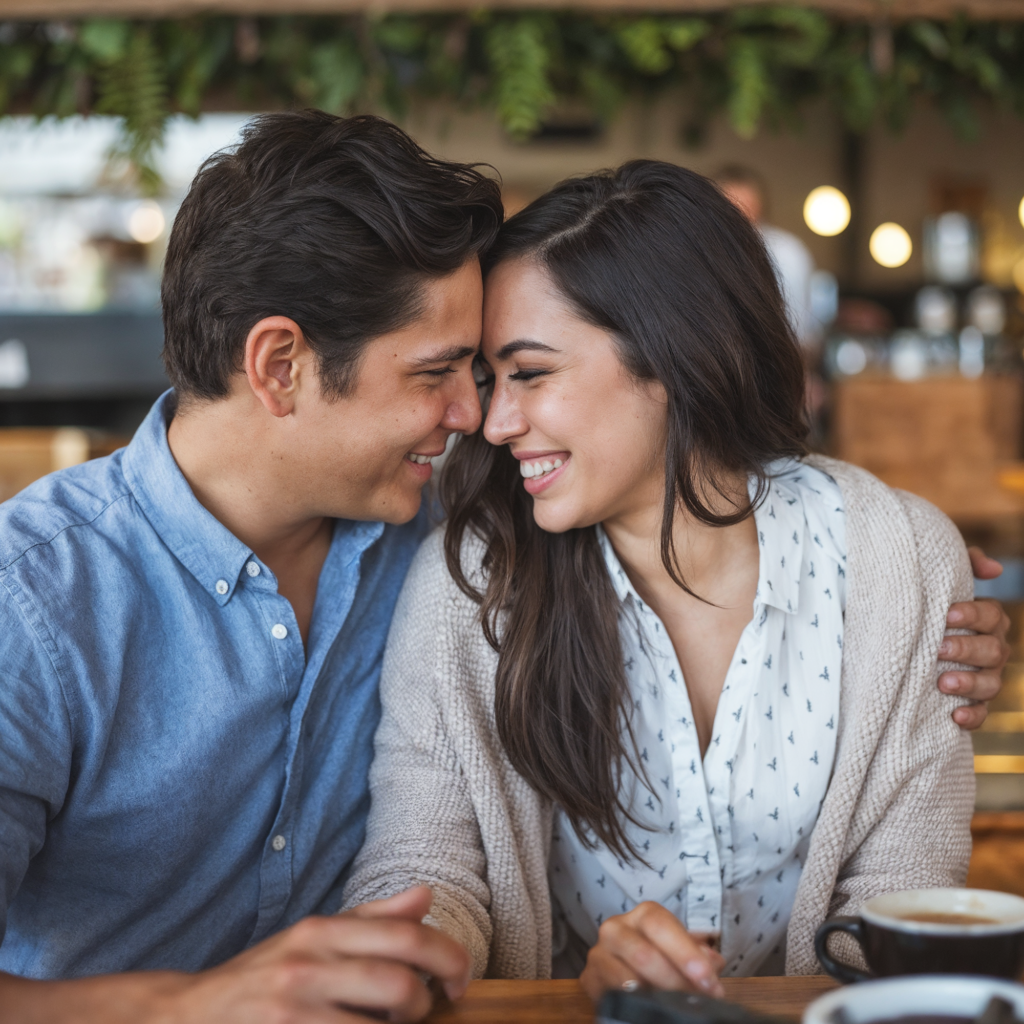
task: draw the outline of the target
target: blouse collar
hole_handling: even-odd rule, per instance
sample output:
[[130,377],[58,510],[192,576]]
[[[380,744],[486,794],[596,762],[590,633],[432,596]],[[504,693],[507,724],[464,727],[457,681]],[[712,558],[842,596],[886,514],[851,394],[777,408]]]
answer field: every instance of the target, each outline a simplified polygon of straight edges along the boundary
[[[799,604],[800,578],[806,522],[801,486],[807,486],[799,463],[788,461],[767,467],[769,474],[768,491],[754,512],[760,555],[758,584],[754,605],[755,615],[761,606],[773,606],[788,614],[796,614]],[[595,527],[609,576],[619,600],[624,603],[632,602],[641,612],[646,607],[627,575],[603,527],[599,524]],[[756,495],[757,477],[751,477],[748,486],[751,499]]]

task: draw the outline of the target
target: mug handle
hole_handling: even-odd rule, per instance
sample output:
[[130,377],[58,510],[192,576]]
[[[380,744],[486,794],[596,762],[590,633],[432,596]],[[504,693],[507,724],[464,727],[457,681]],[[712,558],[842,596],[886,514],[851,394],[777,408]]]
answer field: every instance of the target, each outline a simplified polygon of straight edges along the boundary
[[864,942],[864,932],[862,919],[858,917],[838,917],[826,921],[818,928],[815,937],[815,950],[817,958],[827,973],[842,983],[852,983],[872,979],[872,975],[855,967],[835,960],[828,952],[828,938],[833,932],[840,931],[851,935],[863,950]]

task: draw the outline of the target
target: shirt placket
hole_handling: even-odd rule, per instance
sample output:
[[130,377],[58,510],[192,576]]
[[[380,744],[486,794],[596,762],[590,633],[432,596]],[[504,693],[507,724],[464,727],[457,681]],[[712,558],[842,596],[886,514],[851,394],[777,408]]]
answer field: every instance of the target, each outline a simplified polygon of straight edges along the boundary
[[[656,635],[652,651],[655,657],[654,671],[658,662],[665,666],[665,702],[670,718],[671,753],[679,827],[679,859],[685,871],[683,903],[686,927],[694,932],[717,931],[720,926],[721,908],[721,880],[719,854],[713,831],[713,815],[708,796],[691,705],[680,665],[666,632],[653,612],[645,608],[643,613],[648,635]],[[656,621],[660,628],[653,629]]]
[[384,525],[377,523],[352,524],[340,542],[335,538],[319,582],[318,593],[309,632],[309,651],[304,649],[290,602],[276,593],[276,582],[268,571],[267,582],[273,582],[273,592],[265,594],[264,615],[271,624],[270,635],[279,645],[274,647],[285,688],[284,712],[289,717],[284,784],[280,806],[264,850],[261,871],[261,891],[258,917],[250,945],[273,932],[288,905],[293,887],[292,861],[295,820],[303,770],[303,729],[305,713],[330,648],[349,613],[360,583],[362,554],[382,535]]
[[[276,661],[282,686],[282,714],[286,719],[288,736],[285,757],[286,778],[293,774],[297,746],[291,721],[296,701],[301,691],[310,684],[303,679],[306,672],[306,659],[300,632],[290,602],[276,592],[276,582],[268,570],[264,570],[265,585],[260,590],[259,602],[267,628],[268,656]],[[254,930],[253,942],[270,932],[287,905],[292,891],[293,820],[286,782],[277,814],[264,844],[260,873],[260,896],[257,922]],[[272,589],[268,590],[265,584],[272,584]]]

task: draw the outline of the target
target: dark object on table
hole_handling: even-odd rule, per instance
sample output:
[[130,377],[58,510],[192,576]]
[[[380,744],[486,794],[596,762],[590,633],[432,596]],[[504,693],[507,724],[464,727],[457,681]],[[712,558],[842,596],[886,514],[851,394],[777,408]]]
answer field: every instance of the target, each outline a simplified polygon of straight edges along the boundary
[[[936,888],[884,894],[868,900],[857,917],[838,917],[825,921],[817,930],[815,941],[816,956],[827,973],[843,983],[903,975],[939,974],[974,975],[1018,979],[1024,966],[1024,899],[1011,894],[971,889]],[[838,960],[830,954],[827,941],[833,932],[845,932],[860,945],[869,972]]]
[[783,1024],[783,1019],[754,1013],[737,1004],[689,993],[641,989],[631,992],[614,990],[605,994],[598,1007],[596,1024]]
[[1020,1024],[1015,1011],[1015,1007],[1008,1001],[995,995],[990,1000],[982,1012],[976,1019],[974,1024]]

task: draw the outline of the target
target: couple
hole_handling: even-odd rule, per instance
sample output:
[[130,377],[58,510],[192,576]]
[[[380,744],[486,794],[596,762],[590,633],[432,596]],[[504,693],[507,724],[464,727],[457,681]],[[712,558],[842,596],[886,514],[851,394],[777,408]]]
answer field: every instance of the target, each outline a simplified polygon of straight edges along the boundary
[[[972,601],[969,559],[953,526],[938,511],[850,466],[804,455],[801,365],[763,242],[709,181],[668,164],[642,162],[559,186],[503,225],[498,185],[471,168],[432,159],[387,121],[304,112],[257,118],[237,150],[202,167],[175,222],[164,273],[165,360],[172,383],[124,451],[44,479],[0,509],[0,1022],[351,1021],[373,1012],[412,1021],[429,1008],[428,974],[456,998],[472,976],[579,975],[590,994],[636,981],[717,992],[719,974],[815,970],[810,940],[819,921],[884,890],[963,881],[973,792],[968,729],[998,690],[1007,621],[996,604]],[[442,474],[447,527],[429,536],[420,494],[451,434],[463,434]],[[977,572],[999,571],[975,552]]]

